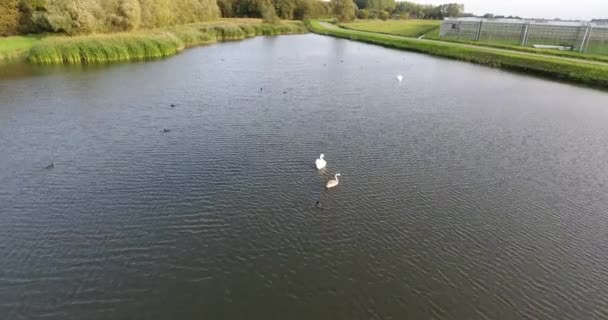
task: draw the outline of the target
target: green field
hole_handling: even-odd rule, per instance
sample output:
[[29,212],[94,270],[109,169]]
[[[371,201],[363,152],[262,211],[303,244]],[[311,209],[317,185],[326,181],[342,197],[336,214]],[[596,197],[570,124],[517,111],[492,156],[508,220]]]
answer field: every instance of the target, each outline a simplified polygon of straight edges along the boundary
[[31,47],[40,42],[43,36],[14,36],[12,37],[0,38],[0,61],[4,60],[8,60],[15,59],[22,57],[28,52]]
[[309,22],[309,28],[316,33],[354,40],[388,47],[424,53],[501,68],[536,74],[559,79],[586,84],[592,86],[608,89],[608,64],[598,62],[542,55],[531,53],[504,50],[446,42],[431,40],[421,40],[378,33],[349,30],[314,20]]
[[374,32],[398,35],[408,37],[419,37],[428,33],[434,31],[438,34],[441,20],[432,20],[413,19],[409,20],[389,20],[385,21],[381,20],[356,20],[355,22],[339,24],[342,27],[348,29]]
[[142,60],[170,56],[188,47],[222,41],[237,40],[260,35],[273,35],[303,33],[308,31],[301,22],[285,22],[274,24],[263,23],[258,19],[222,19],[218,21],[170,27],[150,30],[120,33],[73,36],[63,36],[59,35],[34,37],[35,36],[0,38],[0,60],[23,59],[33,63],[48,64],[71,63],[92,63],[133,60]]

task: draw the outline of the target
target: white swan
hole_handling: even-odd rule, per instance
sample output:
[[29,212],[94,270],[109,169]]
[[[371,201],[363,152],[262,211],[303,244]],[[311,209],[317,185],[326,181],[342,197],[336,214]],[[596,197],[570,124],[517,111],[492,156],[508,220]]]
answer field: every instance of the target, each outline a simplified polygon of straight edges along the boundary
[[399,82],[402,82],[403,80],[403,76],[401,75],[399,75],[396,77]]
[[316,168],[320,170],[321,169],[325,168],[327,163],[326,162],[324,159],[324,154],[321,154],[318,160],[317,158],[315,164],[316,164]]
[[328,189],[331,188],[336,187],[339,183],[338,177],[341,176],[340,173],[337,173],[334,180],[329,180],[326,185],[327,190]]

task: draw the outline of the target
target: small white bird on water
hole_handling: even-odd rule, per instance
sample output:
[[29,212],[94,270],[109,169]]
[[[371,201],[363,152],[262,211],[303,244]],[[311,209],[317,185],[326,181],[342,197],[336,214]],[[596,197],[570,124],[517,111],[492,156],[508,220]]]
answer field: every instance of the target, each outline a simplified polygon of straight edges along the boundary
[[339,182],[338,177],[341,176],[340,173],[337,173],[334,180],[329,180],[326,185],[327,190],[328,189],[331,188],[338,186]]
[[315,164],[318,170],[325,168],[327,163],[326,162],[324,159],[324,154],[321,154],[318,160],[317,158]]
[[399,82],[402,82],[403,80],[403,76],[401,75],[399,75],[396,77]]

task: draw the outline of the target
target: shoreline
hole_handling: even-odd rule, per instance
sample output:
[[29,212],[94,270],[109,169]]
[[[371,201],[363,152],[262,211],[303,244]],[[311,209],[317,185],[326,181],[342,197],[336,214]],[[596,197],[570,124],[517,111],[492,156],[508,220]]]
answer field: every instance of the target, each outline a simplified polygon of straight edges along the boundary
[[330,24],[316,20],[311,20],[308,24],[309,29],[314,33],[368,43],[397,49],[422,53],[499,68],[507,70],[522,72],[571,82],[608,90],[608,64],[602,62],[544,55],[500,49],[479,47],[432,40],[409,38],[379,33],[340,28]]
[[39,36],[34,35],[0,38],[0,63],[5,64],[15,62],[24,61],[35,64],[86,64],[125,61],[140,61],[171,56],[179,53],[187,48],[227,41],[235,41],[262,35],[280,35],[308,33],[307,29],[303,23],[298,21],[286,21],[275,24],[264,23],[260,20],[252,19],[230,19],[224,20],[123,33],[96,34],[76,36],[57,35]]

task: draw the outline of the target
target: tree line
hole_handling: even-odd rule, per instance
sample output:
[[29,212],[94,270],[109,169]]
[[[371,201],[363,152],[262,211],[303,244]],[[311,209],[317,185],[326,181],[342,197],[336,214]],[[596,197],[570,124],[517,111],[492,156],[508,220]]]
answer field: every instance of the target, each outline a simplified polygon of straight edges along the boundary
[[164,26],[197,22],[216,19],[221,15],[216,0],[62,0],[0,0],[0,35],[20,33],[35,33],[52,32],[72,34],[99,32],[129,31],[140,28],[151,28]]
[[71,34],[81,34],[86,33],[127,31],[207,21],[223,17],[243,17],[260,18],[273,23],[281,19],[301,19],[334,17],[341,21],[349,21],[355,18],[376,18],[387,19],[391,16],[405,18],[427,18],[440,19],[446,16],[456,16],[462,13],[463,6],[455,3],[437,6],[416,4],[412,2],[397,2],[393,0],[333,0],[329,1],[315,0],[102,0],[0,0],[0,36],[24,33],[40,33],[51,32]]
[[400,2],[393,0],[355,0],[356,7],[354,17],[361,19],[381,19],[385,20],[391,17],[393,18],[408,19],[414,18],[421,19],[442,19],[451,16],[461,16],[464,11],[464,5],[456,3],[451,3],[439,5],[427,5],[404,1]]
[[319,0],[217,0],[218,4],[220,8],[222,17],[240,17],[263,18],[267,20],[271,20],[275,18],[287,20],[301,20],[306,19],[331,17],[331,3]]
[[464,5],[456,3],[451,3],[440,5],[425,5],[407,1],[383,0],[331,0],[334,17],[341,21],[349,21],[355,18],[362,19],[381,19],[385,20],[390,18],[411,19],[409,18],[428,19],[442,19],[449,16],[459,16],[463,15],[464,9]]
[[332,16],[330,3],[319,0],[102,0],[0,0],[0,36],[24,33],[38,33],[51,32],[73,34],[126,31],[191,23],[213,20],[222,17],[242,17],[263,18],[268,21],[274,22],[279,19],[301,19],[327,17]]

